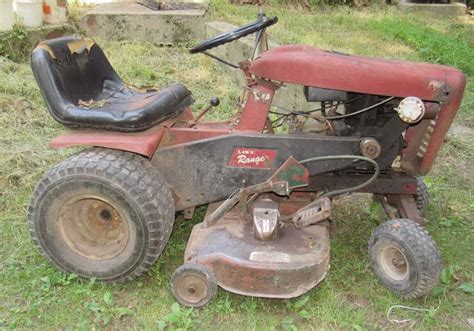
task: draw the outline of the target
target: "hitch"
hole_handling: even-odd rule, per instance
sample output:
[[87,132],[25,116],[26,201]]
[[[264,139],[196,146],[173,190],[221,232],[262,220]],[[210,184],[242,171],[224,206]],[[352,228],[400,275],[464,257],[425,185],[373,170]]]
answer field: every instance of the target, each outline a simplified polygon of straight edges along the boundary
[[256,202],[253,210],[253,218],[254,236],[258,239],[264,241],[273,240],[277,238],[278,234],[278,229],[280,224],[280,214],[278,208],[278,204],[270,199],[264,199]]
[[205,221],[206,226],[212,226],[238,203],[240,204],[240,215],[242,219],[246,219],[247,206],[254,202],[261,193],[267,193],[272,192],[278,195],[285,196],[289,196],[293,189],[301,187],[307,186],[309,182],[309,170],[291,156],[275,171],[271,178],[264,182],[237,190],[208,217]]

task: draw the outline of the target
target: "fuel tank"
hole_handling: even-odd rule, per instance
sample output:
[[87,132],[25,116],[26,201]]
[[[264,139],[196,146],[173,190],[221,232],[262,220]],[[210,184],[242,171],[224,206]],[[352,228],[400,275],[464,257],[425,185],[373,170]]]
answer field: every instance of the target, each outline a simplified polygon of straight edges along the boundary
[[377,95],[402,97],[415,96],[426,101],[446,101],[453,91],[463,91],[466,83],[463,73],[456,69],[448,66],[356,56],[330,51],[323,50],[309,46],[289,45],[275,48],[263,53],[253,61],[250,67],[250,72],[258,77],[274,81],[321,88]]

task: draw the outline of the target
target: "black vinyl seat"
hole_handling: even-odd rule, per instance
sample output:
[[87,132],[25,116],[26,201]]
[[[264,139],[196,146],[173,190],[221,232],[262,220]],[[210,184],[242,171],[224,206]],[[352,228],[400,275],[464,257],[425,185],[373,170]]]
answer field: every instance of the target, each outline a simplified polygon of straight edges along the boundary
[[130,132],[143,131],[170,118],[177,116],[194,102],[190,91],[184,86],[180,84],[173,84],[161,90],[151,89],[139,89],[128,85],[122,81],[109,62],[100,47],[90,39],[85,39],[73,36],[69,36],[41,42],[32,53],[32,69],[43,96],[53,117],[59,122],[70,127],[103,129]]

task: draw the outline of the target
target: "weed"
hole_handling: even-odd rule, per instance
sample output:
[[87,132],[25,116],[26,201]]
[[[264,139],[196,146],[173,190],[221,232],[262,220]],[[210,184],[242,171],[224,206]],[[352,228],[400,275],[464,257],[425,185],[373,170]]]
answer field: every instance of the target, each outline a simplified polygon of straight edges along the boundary
[[171,313],[165,316],[162,320],[158,321],[158,329],[163,330],[167,327],[175,328],[181,330],[188,330],[198,325],[198,321],[196,319],[197,315],[196,311],[192,309],[183,308],[176,302],[171,305]]
[[0,36],[0,56],[4,56],[9,59],[18,62],[24,61],[28,55],[28,51],[30,46],[28,39],[28,34],[26,30],[20,24],[15,24],[11,30],[7,32]]
[[115,307],[113,304],[113,300],[111,292],[106,291],[103,296],[102,302],[98,302],[94,300],[90,302],[85,303],[85,307],[89,310],[95,314],[95,320],[105,326],[109,325],[113,317],[122,318],[120,317],[126,316],[133,315],[133,311],[127,307]]

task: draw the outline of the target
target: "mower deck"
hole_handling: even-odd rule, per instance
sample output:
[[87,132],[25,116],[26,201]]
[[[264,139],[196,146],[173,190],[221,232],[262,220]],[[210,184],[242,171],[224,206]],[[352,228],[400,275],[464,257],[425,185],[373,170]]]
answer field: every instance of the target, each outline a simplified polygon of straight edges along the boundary
[[290,298],[299,296],[311,289],[323,280],[329,268],[329,258],[330,252],[328,227],[325,223],[298,229],[292,224],[286,224],[280,229],[278,238],[271,241],[263,241],[255,238],[252,224],[241,219],[239,214],[235,212],[229,212],[214,225],[208,227],[205,222],[198,224],[194,227],[185,252],[185,262],[203,264],[212,270],[219,286],[231,292],[244,295],[273,298]]

